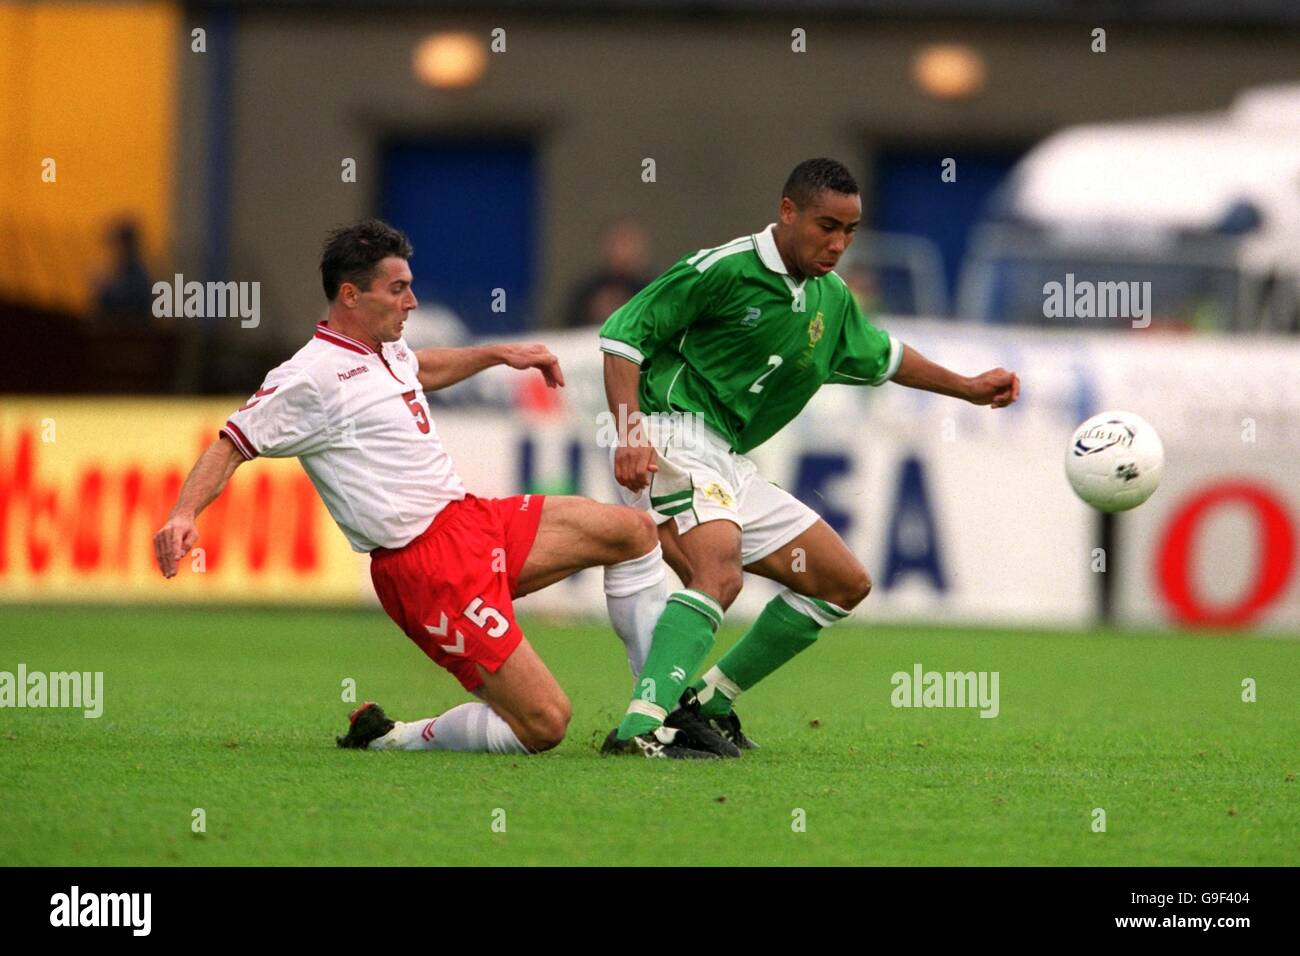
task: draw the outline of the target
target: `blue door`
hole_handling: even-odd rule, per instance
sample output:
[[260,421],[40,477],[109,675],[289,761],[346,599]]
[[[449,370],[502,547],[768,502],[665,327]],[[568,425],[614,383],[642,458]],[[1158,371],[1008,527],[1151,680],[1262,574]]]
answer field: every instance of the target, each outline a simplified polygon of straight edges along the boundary
[[[390,140],[382,147],[380,217],[407,233],[416,249],[412,264],[415,294],[422,304],[441,304],[453,310],[477,336],[519,332],[533,324],[536,178],[534,149],[532,143],[432,140]],[[504,290],[504,311],[494,311],[493,304],[502,302],[497,290]]]
[[[973,226],[981,219],[988,200],[1022,154],[1022,150],[976,151],[957,148],[944,151],[935,149],[885,149],[874,158],[874,193],[870,220],[873,229],[923,236],[935,242],[942,255],[949,301],[953,301],[961,264]],[[956,159],[956,181],[944,182],[941,178],[944,158]]]

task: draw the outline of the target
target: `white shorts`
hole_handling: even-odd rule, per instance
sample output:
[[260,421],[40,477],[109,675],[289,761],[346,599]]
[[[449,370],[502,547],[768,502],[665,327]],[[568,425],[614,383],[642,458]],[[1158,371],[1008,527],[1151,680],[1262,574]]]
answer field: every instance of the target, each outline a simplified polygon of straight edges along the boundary
[[720,435],[703,425],[697,417],[656,417],[656,427],[649,431],[656,447],[658,472],[652,472],[649,487],[636,494],[617,485],[621,503],[649,511],[658,525],[674,519],[679,534],[684,534],[700,524],[714,520],[728,520],[741,527],[741,562],[744,566],[771,554],[820,520],[817,513],[783,489],[762,477],[749,457],[735,453]]

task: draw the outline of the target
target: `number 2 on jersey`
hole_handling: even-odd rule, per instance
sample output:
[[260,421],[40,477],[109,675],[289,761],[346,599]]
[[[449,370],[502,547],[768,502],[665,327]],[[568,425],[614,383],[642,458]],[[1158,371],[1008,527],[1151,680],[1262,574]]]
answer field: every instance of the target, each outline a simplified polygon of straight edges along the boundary
[[428,434],[430,430],[429,420],[423,408],[417,399],[417,395],[416,391],[413,390],[403,393],[402,397],[406,402],[416,420],[417,426],[421,433]]
[[754,393],[761,393],[763,389],[763,383],[765,379],[781,366],[783,360],[781,356],[776,354],[769,356],[768,363],[770,367],[763,373],[759,377],[749,388],[749,392]]

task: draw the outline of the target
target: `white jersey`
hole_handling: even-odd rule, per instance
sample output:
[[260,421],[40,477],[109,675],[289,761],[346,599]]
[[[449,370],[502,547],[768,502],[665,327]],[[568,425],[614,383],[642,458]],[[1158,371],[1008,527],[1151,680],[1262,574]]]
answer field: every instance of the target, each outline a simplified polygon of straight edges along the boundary
[[231,416],[220,433],[232,441],[244,457],[298,457],[330,513],[356,551],[402,547],[424,531],[443,507],[466,496],[465,488],[441,442],[417,377],[418,360],[403,340],[383,344],[378,352],[361,342],[330,329],[321,322],[314,337],[291,358],[270,372],[261,388]]

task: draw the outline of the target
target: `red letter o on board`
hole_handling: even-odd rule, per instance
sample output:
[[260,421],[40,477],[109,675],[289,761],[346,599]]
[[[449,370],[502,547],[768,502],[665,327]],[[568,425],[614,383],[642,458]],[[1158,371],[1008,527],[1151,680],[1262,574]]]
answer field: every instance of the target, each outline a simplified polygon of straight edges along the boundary
[[[1233,627],[1246,625],[1279,596],[1290,577],[1295,562],[1295,538],[1290,517],[1277,497],[1261,485],[1242,481],[1216,484],[1199,493],[1175,512],[1158,551],[1157,572],[1160,589],[1179,622],[1187,625]],[[1234,502],[1246,505],[1254,515],[1260,536],[1254,587],[1235,604],[1218,607],[1205,605],[1192,590],[1190,567],[1192,539],[1201,522],[1217,507]]]

